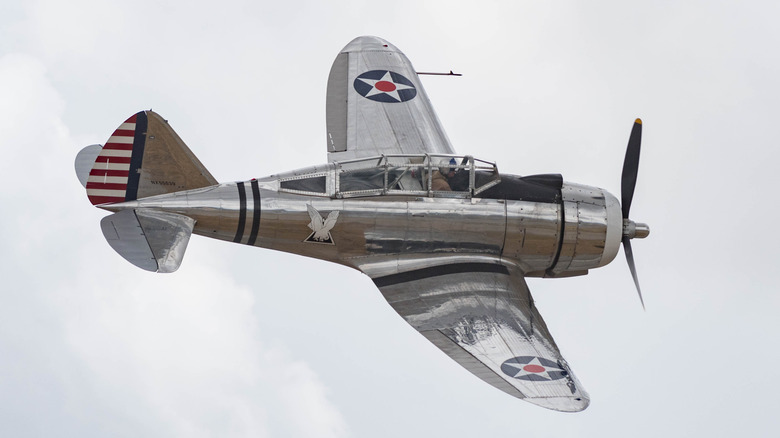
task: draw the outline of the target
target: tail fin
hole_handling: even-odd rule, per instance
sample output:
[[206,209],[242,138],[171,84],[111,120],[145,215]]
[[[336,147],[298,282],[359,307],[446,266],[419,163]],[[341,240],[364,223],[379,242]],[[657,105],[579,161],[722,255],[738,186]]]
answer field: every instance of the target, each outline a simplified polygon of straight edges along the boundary
[[210,186],[218,183],[169,125],[160,115],[151,111],[142,111],[130,117],[117,128],[101,149],[96,145],[88,146],[79,153],[76,159],[76,170],[79,178],[86,187],[88,197],[93,205],[130,201],[150,196]]

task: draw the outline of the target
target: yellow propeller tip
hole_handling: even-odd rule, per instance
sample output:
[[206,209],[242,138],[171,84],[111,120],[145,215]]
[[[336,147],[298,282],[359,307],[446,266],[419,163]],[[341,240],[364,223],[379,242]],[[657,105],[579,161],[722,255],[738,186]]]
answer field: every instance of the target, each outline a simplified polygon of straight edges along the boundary
[[639,118],[638,117],[635,121],[636,124],[640,124],[640,125],[642,124],[642,120]]

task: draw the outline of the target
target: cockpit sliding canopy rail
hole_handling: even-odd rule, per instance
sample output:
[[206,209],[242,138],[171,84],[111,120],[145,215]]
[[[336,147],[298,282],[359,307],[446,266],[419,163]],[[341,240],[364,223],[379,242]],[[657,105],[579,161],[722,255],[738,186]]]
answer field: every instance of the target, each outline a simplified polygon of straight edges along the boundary
[[338,198],[348,198],[387,195],[394,195],[461,198],[470,198],[500,183],[500,177],[495,163],[477,159],[469,155],[429,154],[387,154],[378,156],[332,163],[316,171],[280,178],[279,192]]

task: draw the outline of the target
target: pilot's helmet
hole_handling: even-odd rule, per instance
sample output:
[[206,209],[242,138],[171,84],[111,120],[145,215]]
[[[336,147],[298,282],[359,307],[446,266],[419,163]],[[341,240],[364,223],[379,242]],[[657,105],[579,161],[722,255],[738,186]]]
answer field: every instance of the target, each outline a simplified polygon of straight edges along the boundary
[[454,158],[450,158],[448,162],[446,159],[441,161],[440,164],[439,170],[442,175],[447,175],[451,172],[455,172],[456,170],[457,163],[455,159]]

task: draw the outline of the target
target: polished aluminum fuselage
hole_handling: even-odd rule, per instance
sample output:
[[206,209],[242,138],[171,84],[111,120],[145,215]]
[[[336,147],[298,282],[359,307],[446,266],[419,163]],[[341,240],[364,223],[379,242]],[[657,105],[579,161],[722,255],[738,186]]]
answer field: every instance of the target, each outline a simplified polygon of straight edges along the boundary
[[[558,202],[534,202],[521,200],[487,199],[476,196],[448,197],[385,194],[344,198],[291,193],[280,190],[279,177],[269,177],[259,180],[220,184],[215,186],[163,195],[107,206],[112,211],[134,208],[150,208],[184,215],[196,219],[194,233],[212,238],[287,252],[338,263],[360,270],[373,278],[405,271],[407,265],[417,268],[479,259],[514,264],[527,276],[558,277],[586,274],[588,269],[605,265],[615,257],[621,239],[622,227],[619,202],[612,195],[601,189],[564,182]],[[330,212],[339,211],[338,217],[330,232],[331,239],[326,244],[308,239],[312,233],[311,220],[307,205],[313,207],[324,219]]]

